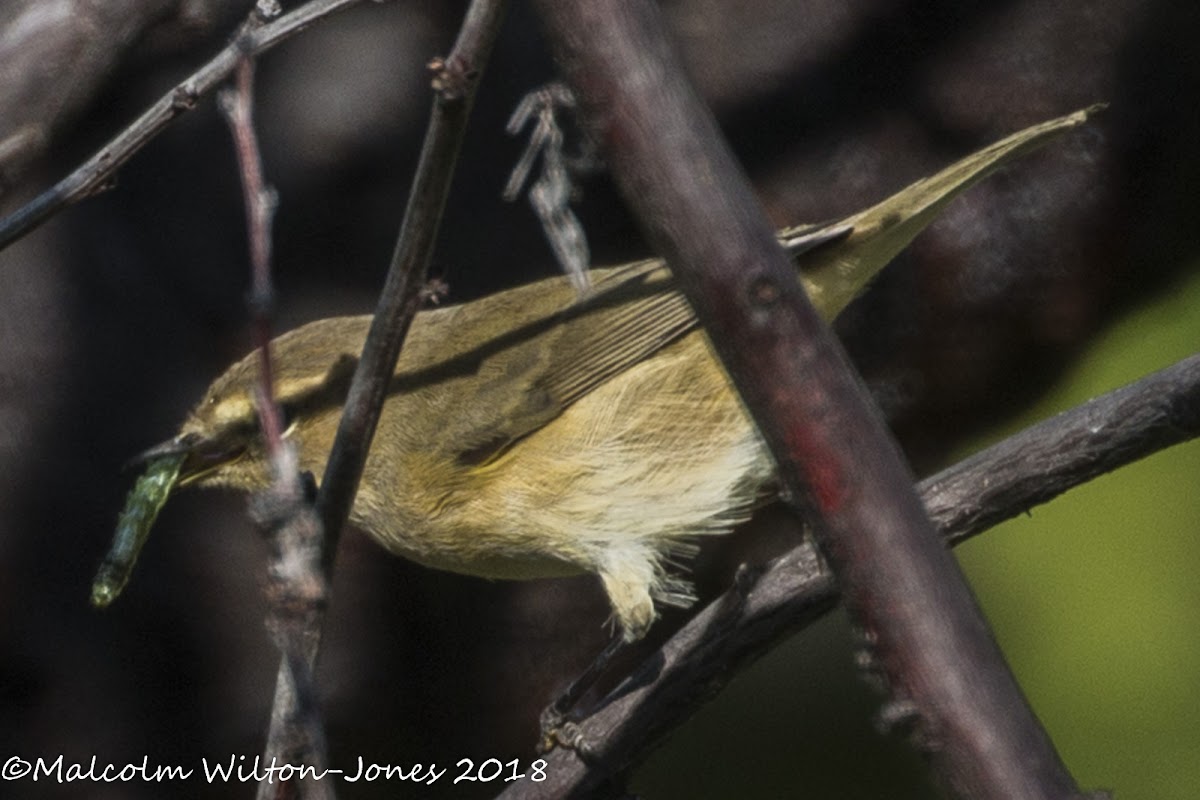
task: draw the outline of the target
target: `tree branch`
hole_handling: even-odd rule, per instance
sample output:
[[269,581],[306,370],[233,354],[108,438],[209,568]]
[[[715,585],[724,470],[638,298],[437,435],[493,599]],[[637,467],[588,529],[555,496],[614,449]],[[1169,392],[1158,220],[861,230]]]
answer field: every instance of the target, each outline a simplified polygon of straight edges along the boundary
[[173,24],[197,34],[211,26],[211,20],[236,4],[248,6],[247,0],[107,0],[101,4],[86,0],[61,0],[52,4],[41,0],[8,0],[0,5],[0,91],[0,198],[4,198],[36,159],[42,156],[58,131],[75,118],[134,45],[148,34],[158,35]]
[[167,93],[129,126],[69,175],[16,211],[0,220],[0,250],[36,228],[65,207],[108,188],[116,171],[178,116],[194,108],[200,98],[213,90],[232,75],[242,57],[255,57],[303,30],[319,19],[356,4],[362,0],[311,0],[306,4],[268,24],[258,25],[257,12],[253,12],[227,46],[202,67]]
[[[323,565],[327,580],[331,577],[340,533],[348,518],[386,394],[406,334],[420,303],[428,266],[480,74],[495,41],[506,9],[506,0],[473,0],[449,57],[431,62],[435,94],[432,113],[391,265],[346,400],[336,436],[315,504],[325,535]],[[278,672],[265,763],[294,763],[290,752],[279,748],[296,736],[288,733],[298,714],[298,690],[292,679],[293,670],[285,657]],[[304,638],[303,658],[311,668],[318,654],[324,609],[313,618]],[[260,784],[258,797],[262,800],[287,794],[287,788],[278,782]]]
[[[700,612],[610,694],[593,714],[578,723],[582,737],[589,745],[585,755],[561,748],[547,755],[547,782],[514,784],[502,796],[506,800],[617,795],[615,787],[672,731],[739,673],[782,640],[804,628],[837,605],[839,589],[813,544],[806,542],[755,572],[743,570],[736,585]],[[1168,447],[1200,436],[1200,359],[1198,355],[1032,426],[919,483],[918,492],[945,541],[956,544],[1099,476]]]
[[[311,662],[306,657],[308,640],[321,619],[328,600],[328,584],[321,569],[324,534],[309,495],[302,485],[295,448],[283,439],[281,414],[275,401],[271,351],[271,319],[273,308],[270,229],[276,203],[274,191],[266,185],[252,116],[254,65],[249,57],[240,59],[233,88],[221,90],[217,101],[232,131],[245,197],[252,278],[249,301],[252,331],[260,360],[256,405],[260,427],[272,468],[271,486],[253,496],[250,513],[271,544],[266,587],[269,610],[267,628],[281,653],[281,669],[287,669],[295,707],[286,724],[271,730],[278,738],[268,738],[267,751],[298,754],[297,761],[323,772],[328,762],[324,724],[319,712]],[[333,800],[332,782],[312,781],[303,786],[308,796]],[[259,793],[270,797],[275,791],[274,777],[260,783]],[[260,0],[258,9],[263,16],[278,8]]]
[[985,800],[1074,797],[1079,791],[1014,679],[958,567],[927,519],[904,462],[837,342],[805,296],[748,183],[719,134],[715,121],[684,77],[655,5],[647,0],[540,0],[538,5],[563,68],[625,197],[658,250],[666,257],[777,462],[786,497],[808,498],[815,507],[815,535],[837,577],[849,610],[862,632],[890,697],[883,716],[906,729],[911,742],[929,757],[935,775],[957,795]]
[[327,565],[332,563],[340,531],[348,517],[374,430],[407,330],[420,304],[427,269],[479,77],[497,35],[508,0],[473,0],[450,56],[433,60],[430,64],[435,92],[434,107],[398,240],[370,330],[344,405],[343,414],[321,485],[317,506],[329,534]]
[[919,490],[931,519],[951,544],[957,544],[1001,522],[1049,500],[1074,487],[1175,444],[1200,436],[1200,355],[1192,356],[1134,383],[1091,400],[1022,431],[919,483]]
[[248,302],[254,339],[260,361],[260,402],[257,407],[267,451],[277,468],[282,446],[282,422],[274,398],[271,359],[271,318],[274,306],[271,273],[271,225],[276,205],[275,193],[265,182],[258,143],[252,120],[254,64],[249,57],[241,59],[236,71],[234,88],[224,90],[218,95],[219,106],[226,117],[232,133],[244,191],[251,264],[251,290]]

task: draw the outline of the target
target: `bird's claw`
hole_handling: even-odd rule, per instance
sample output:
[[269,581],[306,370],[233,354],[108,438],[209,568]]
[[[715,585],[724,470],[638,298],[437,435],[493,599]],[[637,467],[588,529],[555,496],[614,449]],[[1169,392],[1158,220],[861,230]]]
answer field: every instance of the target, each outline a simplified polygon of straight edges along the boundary
[[581,756],[586,757],[590,749],[579,724],[560,709],[557,704],[552,704],[543,711],[539,718],[540,736],[536,750],[538,755],[544,755],[556,747],[573,750]]

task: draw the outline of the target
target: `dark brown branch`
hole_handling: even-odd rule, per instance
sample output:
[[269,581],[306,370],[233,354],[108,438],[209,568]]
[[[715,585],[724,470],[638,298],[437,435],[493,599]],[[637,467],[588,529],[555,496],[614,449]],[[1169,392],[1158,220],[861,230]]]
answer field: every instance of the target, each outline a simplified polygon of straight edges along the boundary
[[313,0],[266,25],[255,24],[256,12],[228,45],[202,67],[167,93],[99,151],[65,178],[10,215],[0,220],[0,250],[39,226],[63,208],[105,189],[118,169],[177,117],[193,108],[201,97],[212,91],[232,74],[242,56],[255,57],[303,30],[314,22],[335,12],[356,4],[362,0]]
[[450,56],[430,63],[436,95],[432,113],[391,266],[348,395],[335,441],[322,481],[317,507],[328,532],[327,564],[332,562],[341,529],[349,515],[369,446],[404,338],[421,301],[428,266],[479,77],[496,38],[508,0],[473,0]]
[[1165,448],[1200,435],[1200,355],[1192,356],[1130,385],[1108,393],[1033,426],[918,484],[929,516],[952,544],[956,544],[1085,482]]
[[649,0],[541,0],[538,4],[561,64],[625,197],[658,250],[666,257],[775,458],[786,494],[809,500],[816,510],[815,535],[842,587],[845,603],[867,641],[888,691],[887,716],[904,725],[911,742],[929,757],[934,774],[957,795],[984,800],[1073,797],[1079,791],[1016,683],[954,559],[939,540],[916,495],[909,472],[835,338],[809,302],[712,117],[684,77],[656,6]]
[[[662,739],[762,654],[832,609],[838,601],[837,586],[814,547],[806,542],[766,566],[758,576],[746,571],[738,585],[704,609],[614,691],[592,715],[578,724],[590,758],[604,767],[600,771],[574,751],[557,750],[548,755],[547,782],[539,784],[524,782],[505,791],[504,799],[600,796],[612,776],[623,776],[642,762]],[[1200,356],[1193,356],[1157,373],[1050,418],[972,456],[919,484],[920,495],[944,540],[955,544],[1101,475],[1166,448],[1200,436]]]
[[[331,575],[341,530],[348,518],[390,381],[407,331],[420,304],[428,266],[479,78],[497,36],[507,4],[506,0],[473,0],[449,57],[432,61],[433,109],[397,243],[362,354],[357,365],[315,505],[326,538],[322,561],[326,577]],[[281,730],[295,718],[298,693],[285,659],[278,671],[269,742],[287,741],[290,737]],[[304,659],[311,668],[319,648],[323,612],[316,615],[304,640]],[[275,796],[284,789],[277,781],[274,786],[260,785],[259,800]],[[289,763],[289,754],[267,748],[266,762]]]

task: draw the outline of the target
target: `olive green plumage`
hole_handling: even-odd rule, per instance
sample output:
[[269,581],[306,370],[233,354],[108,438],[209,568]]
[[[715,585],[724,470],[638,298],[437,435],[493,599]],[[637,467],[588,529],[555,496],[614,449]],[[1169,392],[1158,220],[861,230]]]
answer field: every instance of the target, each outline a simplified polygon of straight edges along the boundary
[[[695,535],[727,533],[772,492],[773,463],[665,265],[651,260],[592,272],[592,290],[581,298],[564,277],[551,278],[457,306],[422,311],[415,319],[397,365],[350,520],[389,550],[429,566],[492,578],[532,578],[589,572],[599,575],[625,640],[640,638],[656,616],[656,604],[686,605],[693,599],[687,581],[666,567],[689,553]],[[830,320],[958,193],[1000,164],[1087,119],[1084,111],[1016,134],[852,217],[829,225],[782,230],[779,240],[796,255],[804,285],[819,311]],[[301,468],[320,477],[337,428],[340,408],[370,321],[366,316],[320,320],[281,336],[272,344],[276,395],[287,419],[285,437],[298,446]],[[265,485],[270,474],[254,413],[258,360],[251,354],[218,378],[163,452],[186,453],[180,483],[255,489]]]

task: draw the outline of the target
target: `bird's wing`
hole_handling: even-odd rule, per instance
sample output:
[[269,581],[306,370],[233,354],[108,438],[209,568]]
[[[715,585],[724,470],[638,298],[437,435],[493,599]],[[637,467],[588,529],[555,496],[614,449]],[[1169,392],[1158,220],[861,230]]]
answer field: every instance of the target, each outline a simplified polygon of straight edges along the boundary
[[[508,339],[512,345],[496,346],[523,329],[519,327],[487,343],[492,355],[479,363],[481,380],[474,395],[464,398],[464,413],[478,417],[469,421],[458,459],[465,463],[484,464],[497,456],[515,441],[546,424],[574,402],[603,383],[695,329],[698,323],[663,263],[651,260],[603,272],[592,295],[565,305],[561,294],[549,299],[566,307],[556,313],[550,308],[536,322],[529,336]],[[934,175],[913,184],[872,207],[834,224],[797,226],[780,231],[780,242],[798,259],[810,297],[829,319],[860,293],[870,279],[920,232],[949,201],[997,168],[1062,133],[1084,123],[1098,106],[1027,128],[962,159]],[[536,294],[510,295],[509,311],[520,310],[516,303],[534,301]],[[580,316],[569,325],[563,317]]]
[[685,298],[675,289],[669,273],[660,261],[647,261],[611,271],[595,284],[594,291],[548,318],[536,333],[494,353],[480,363],[479,376],[468,397],[455,398],[473,418],[455,437],[459,463],[482,465],[497,457],[514,442],[547,424],[573,403],[607,381],[695,329],[698,324]]

